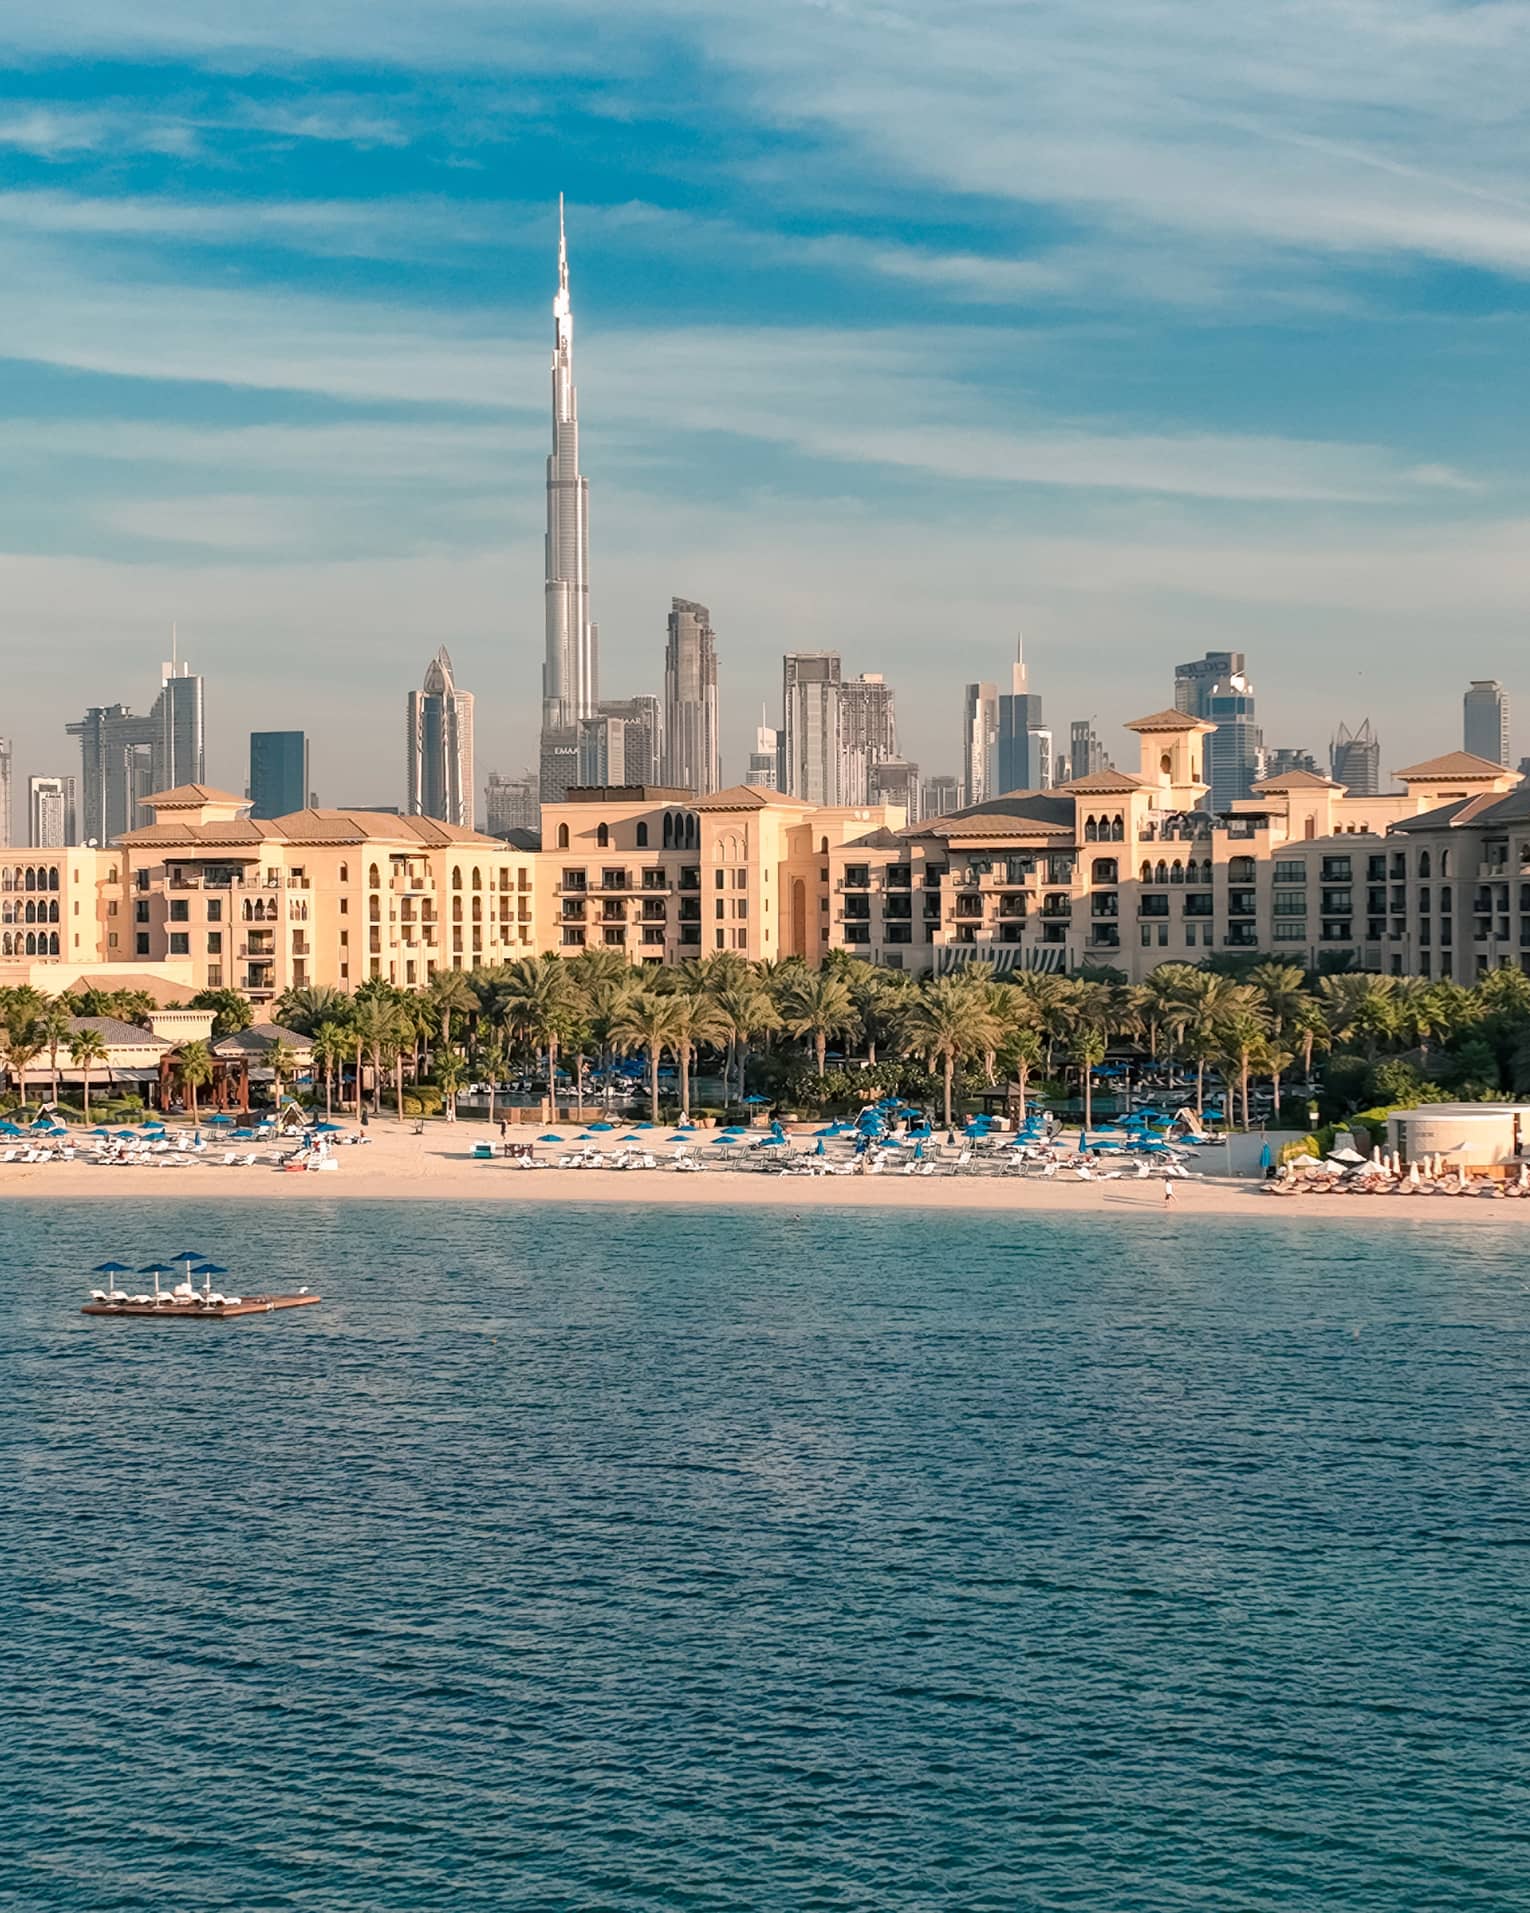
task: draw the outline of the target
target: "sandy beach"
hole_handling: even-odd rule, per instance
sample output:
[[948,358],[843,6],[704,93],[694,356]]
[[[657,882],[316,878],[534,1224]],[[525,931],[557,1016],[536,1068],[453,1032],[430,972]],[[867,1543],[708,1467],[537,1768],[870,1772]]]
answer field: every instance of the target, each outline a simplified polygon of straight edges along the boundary
[[[779,1208],[956,1209],[1051,1213],[1154,1213],[1355,1220],[1453,1221],[1530,1216],[1518,1204],[1442,1197],[1338,1196],[1269,1197],[1259,1179],[1221,1174],[1208,1151],[1206,1176],[1177,1180],[1167,1204],[1159,1178],[1079,1181],[1067,1170],[1050,1179],[982,1174],[906,1176],[891,1168],[880,1174],[813,1177],[752,1172],[718,1163],[688,1174],[670,1167],[624,1170],[552,1167],[559,1149],[544,1144],[537,1153],[549,1166],[524,1169],[498,1155],[488,1161],[473,1158],[473,1145],[491,1139],[483,1125],[431,1123],[423,1136],[383,1118],[369,1126],[365,1143],[339,1145],[335,1173],[284,1172],[276,1159],[289,1151],[265,1145],[252,1166],[225,1166],[219,1161],[103,1165],[86,1160],[0,1163],[0,1196],[65,1200],[258,1198],[263,1201],[426,1200],[746,1206]],[[673,1150],[657,1142],[653,1154],[666,1166]],[[706,1131],[693,1144],[698,1153],[709,1150]]]

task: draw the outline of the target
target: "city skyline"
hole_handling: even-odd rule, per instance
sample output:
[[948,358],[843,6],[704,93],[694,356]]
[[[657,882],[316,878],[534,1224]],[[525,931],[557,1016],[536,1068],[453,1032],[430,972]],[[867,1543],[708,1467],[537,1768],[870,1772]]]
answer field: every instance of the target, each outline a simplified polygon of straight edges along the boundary
[[[425,45],[391,7],[369,14],[364,85],[332,20],[295,22],[279,53],[230,9],[197,32],[154,0],[86,44],[77,21],[8,21],[0,130],[7,157],[0,343],[12,365],[5,628],[22,660],[14,693],[19,774],[54,774],[66,681],[110,698],[122,657],[176,617],[225,695],[210,742],[212,775],[237,784],[249,727],[293,722],[282,688],[302,678],[312,735],[333,738],[336,789],[368,784],[364,738],[386,727],[419,653],[445,637],[493,726],[481,749],[504,764],[534,757],[545,534],[546,322],[557,191],[566,189],[578,271],[582,416],[607,690],[655,688],[650,634],[676,591],[709,603],[730,650],[722,756],[738,766],[783,649],[841,646],[900,687],[906,754],[949,770],[939,684],[993,677],[1001,634],[1023,625],[1051,714],[1095,708],[1102,673],[1128,710],[1159,701],[1163,661],[1232,642],[1256,657],[1266,735],[1299,743],[1318,686],[1325,729],[1346,712],[1369,712],[1396,766],[1437,745],[1435,714],[1469,676],[1513,682],[1525,601],[1522,456],[1510,424],[1525,251],[1509,58],[1477,14],[1346,12],[1324,32],[1322,89],[1301,85],[1312,25],[1286,7],[1257,30],[1289,57],[1251,59],[1250,22],[1205,20],[1181,0],[1155,14],[1154,58],[1117,6],[1038,7],[1012,44],[963,0],[929,33],[900,34],[869,10],[784,8],[771,33],[730,3],[654,22],[579,3],[554,23],[444,2]],[[610,48],[591,77],[545,57],[584,31]]]

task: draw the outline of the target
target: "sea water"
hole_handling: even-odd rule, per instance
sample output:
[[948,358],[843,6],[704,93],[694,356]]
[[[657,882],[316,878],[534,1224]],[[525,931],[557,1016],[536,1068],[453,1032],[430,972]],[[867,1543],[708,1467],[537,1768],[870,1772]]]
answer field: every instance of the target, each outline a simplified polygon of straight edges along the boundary
[[[1521,1908],[1530,1902],[1530,1434],[1527,1231],[1517,1212],[1473,1227],[1175,1216],[854,1213],[383,1202],[6,1204],[0,1214],[6,1703],[0,1762],[0,1906],[30,1909],[741,1909],[1323,1909],[1325,1913]],[[219,1324],[147,1324],[80,1317],[87,1267],[110,1254],[137,1265],[190,1246],[228,1266],[231,1286],[320,1286],[322,1308]]]

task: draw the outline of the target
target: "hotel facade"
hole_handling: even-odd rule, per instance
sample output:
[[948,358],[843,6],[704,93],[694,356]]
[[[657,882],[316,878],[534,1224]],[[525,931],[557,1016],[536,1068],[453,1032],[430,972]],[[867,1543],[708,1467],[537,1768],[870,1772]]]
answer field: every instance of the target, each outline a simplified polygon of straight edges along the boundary
[[1508,964],[1530,972],[1530,794],[1514,771],[1459,751],[1398,772],[1399,791],[1363,798],[1310,771],[1269,778],[1220,817],[1205,810],[1204,719],[1169,710],[1133,722],[1141,759],[1136,772],[1098,771],[1054,790],[1016,792],[913,825],[896,804],[829,806],[744,784],[704,796],[653,786],[582,787],[542,806],[540,849],[525,848],[430,818],[311,809],[267,821],[250,818],[246,800],[196,784],[147,798],[151,821],[104,849],[0,853],[0,982],[58,991],[77,981],[159,979],[187,990],[231,986],[265,1007],[289,988],[324,984],[351,991],[370,978],[422,990],[440,970],[486,967],[534,953],[608,949],[647,966],[730,952],[756,961],[844,952],[918,975],[979,964],[1063,973],[1107,964],[1138,981],[1163,961],[1196,962],[1225,951],[1260,951],[1313,969],[1326,964],[1463,981]]

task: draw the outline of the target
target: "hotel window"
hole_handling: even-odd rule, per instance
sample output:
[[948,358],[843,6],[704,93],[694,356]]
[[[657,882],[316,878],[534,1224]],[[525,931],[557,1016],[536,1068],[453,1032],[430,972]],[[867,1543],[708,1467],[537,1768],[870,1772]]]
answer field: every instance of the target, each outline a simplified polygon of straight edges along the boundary
[[723,869],[719,868],[714,873],[715,888],[720,889],[725,888],[726,878],[726,873]]
[[136,954],[141,957],[147,957],[150,953],[150,937],[144,933],[137,933],[135,938]]
[[724,899],[718,898],[715,904],[715,916],[719,919],[723,918],[725,911]]
[[108,935],[108,947],[114,949],[118,947],[119,940],[117,932],[110,932]]
[[1350,882],[1352,874],[1352,859],[1347,856],[1327,856],[1322,859],[1322,881],[1326,883],[1333,882]]
[[348,930],[341,930],[339,933],[339,945],[342,949],[348,947]]
[[210,932],[207,937],[207,952],[209,956],[221,955],[222,949],[222,939],[221,932]]
[[748,898],[740,898],[735,900],[734,914],[737,919],[746,919],[748,915]]
[[722,929],[717,929],[715,933],[715,947],[720,950],[725,947],[725,938],[726,932]]
[[140,924],[149,922],[149,905],[147,901],[142,900],[135,902],[135,921]]
[[222,903],[220,899],[210,899],[207,903],[207,921],[212,922],[220,922],[222,918]]
[[1283,921],[1274,924],[1273,935],[1275,941],[1305,942],[1306,938],[1306,929],[1305,920],[1287,922]]
[[1303,862],[1281,860],[1274,863],[1273,878],[1274,884],[1306,884],[1306,867]]
[[189,902],[184,899],[171,899],[169,907],[169,920],[173,922],[189,922]]
[[1305,893],[1287,892],[1275,894],[1273,901],[1273,913],[1276,918],[1297,916],[1304,917],[1306,913],[1306,900]]
[[1325,915],[1338,915],[1347,914],[1352,909],[1351,892],[1346,889],[1325,889],[1322,893],[1322,910]]

